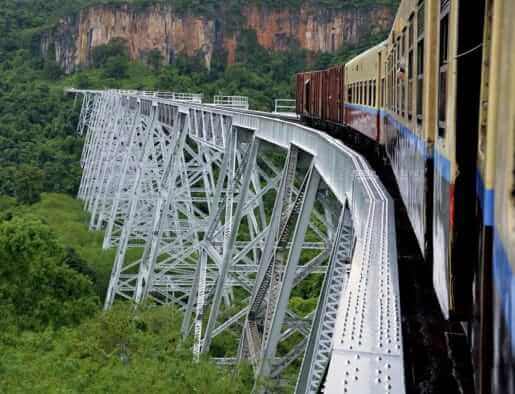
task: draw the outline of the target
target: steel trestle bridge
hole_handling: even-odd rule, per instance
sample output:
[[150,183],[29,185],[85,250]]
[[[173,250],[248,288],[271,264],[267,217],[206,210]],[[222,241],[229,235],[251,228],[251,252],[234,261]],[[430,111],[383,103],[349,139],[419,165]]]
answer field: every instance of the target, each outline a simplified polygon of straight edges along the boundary
[[[357,153],[321,132],[268,115],[201,104],[196,96],[176,95],[164,97],[148,92],[71,90],[83,98],[78,130],[86,138],[81,161],[83,172],[78,196],[90,214],[90,228],[105,231],[104,248],[117,248],[104,308],[109,309],[116,298],[176,305],[183,313],[182,336],[193,338],[193,357],[208,354],[219,337],[234,347],[215,360],[228,365],[246,360],[252,364],[257,382],[271,380],[281,383],[288,371],[298,371],[295,393],[405,393],[396,243],[393,201],[363,158]],[[321,288],[316,309],[301,315],[291,307],[298,301],[299,286],[307,280],[319,280]],[[266,391],[256,384],[255,391]]]

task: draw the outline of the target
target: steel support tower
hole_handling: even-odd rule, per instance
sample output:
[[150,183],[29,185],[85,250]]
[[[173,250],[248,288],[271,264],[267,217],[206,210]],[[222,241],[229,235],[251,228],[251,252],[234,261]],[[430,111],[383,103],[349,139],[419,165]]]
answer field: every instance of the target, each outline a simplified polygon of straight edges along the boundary
[[[325,134],[303,126],[277,119],[274,115],[200,104],[200,95],[175,94],[129,91],[68,91],[83,97],[78,132],[85,137],[81,162],[83,174],[78,195],[90,215],[90,228],[105,231],[104,248],[117,248],[104,308],[109,309],[117,298],[130,300],[137,304],[147,299],[159,304],[173,304],[183,312],[182,336],[193,338],[193,358],[207,353],[223,365],[249,360],[255,370],[256,392],[274,391],[269,387],[286,382],[284,376],[297,374],[295,393],[403,393],[405,389],[393,201],[363,158],[355,152]],[[317,305],[304,305],[301,292],[307,280],[318,299]]]

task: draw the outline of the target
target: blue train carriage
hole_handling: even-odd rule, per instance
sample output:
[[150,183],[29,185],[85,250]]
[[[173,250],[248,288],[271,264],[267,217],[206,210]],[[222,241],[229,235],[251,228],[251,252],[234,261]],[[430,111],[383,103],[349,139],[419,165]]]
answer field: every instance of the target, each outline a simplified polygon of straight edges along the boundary
[[476,330],[474,365],[484,372],[475,379],[480,392],[506,393],[511,394],[515,393],[515,190],[515,25],[515,2],[508,0],[487,0],[486,5],[483,50],[483,60],[481,96],[481,108],[478,147],[477,196],[477,208],[481,222],[480,241],[480,261],[478,273],[475,279],[475,315],[480,317]]
[[425,258],[431,262],[432,220],[433,149],[436,110],[433,104],[436,96],[436,86],[434,78],[427,77],[436,72],[434,49],[436,42],[435,22],[436,18],[434,2],[414,0],[403,0],[400,5],[391,31],[388,37],[382,59],[381,70],[382,103],[381,117],[382,141],[389,159],[421,251]]

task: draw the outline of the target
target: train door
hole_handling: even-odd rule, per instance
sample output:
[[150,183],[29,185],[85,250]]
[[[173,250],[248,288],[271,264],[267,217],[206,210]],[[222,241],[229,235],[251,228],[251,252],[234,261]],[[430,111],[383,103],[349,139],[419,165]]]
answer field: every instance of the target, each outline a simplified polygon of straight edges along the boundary
[[490,393],[491,380],[493,339],[492,334],[493,327],[492,300],[492,256],[493,234],[492,220],[486,200],[490,200],[490,190],[493,190],[493,175],[494,167],[493,158],[487,154],[487,134],[489,111],[489,98],[490,84],[489,77],[491,64],[492,44],[492,32],[493,0],[487,0],[485,8],[483,42],[483,62],[480,104],[480,118],[478,136],[478,150],[476,192],[476,215],[479,224],[478,261],[477,267],[474,271],[473,282],[473,320],[471,329],[472,361],[475,370],[479,371],[475,376],[475,385],[477,393],[482,394]]
[[312,99],[311,98],[311,76],[306,76],[306,78],[304,81],[304,90],[303,94],[304,100],[304,105],[303,112],[306,114],[310,115],[311,113],[310,103]]
[[454,191],[451,176],[451,151],[449,147],[451,135],[447,133],[449,126],[447,120],[447,105],[449,97],[448,70],[449,66],[449,35],[450,27],[451,11],[450,1],[441,0],[439,10],[437,42],[438,42],[437,94],[437,121],[436,125],[437,131],[434,146],[434,178],[433,199],[434,203],[433,218],[433,281],[436,294],[444,315],[449,319],[452,307],[451,273],[450,250],[454,203],[453,198]]
[[477,249],[469,246],[478,242],[478,227],[475,206],[477,159],[477,145],[479,129],[483,31],[485,4],[484,0],[478,0],[472,3],[466,0],[460,0],[457,36],[456,73],[456,121],[455,154],[457,169],[457,175],[455,180],[454,209],[454,227],[453,235],[455,242],[451,258],[453,262],[453,289],[455,301],[455,313],[466,318],[470,318],[472,303],[472,282],[473,274],[478,268],[477,264],[478,258]]
[[478,269],[478,250],[469,246],[477,243],[479,230],[475,206],[477,167],[477,152],[481,103],[482,52],[485,0],[477,0],[471,4],[470,1],[460,0],[459,7],[457,51],[456,57],[457,79],[457,87],[456,92],[458,105],[456,107],[456,133],[455,154],[457,166],[457,174],[455,182],[455,190],[454,229],[455,245],[452,255],[452,261],[456,261],[454,276],[456,280],[455,284],[456,312],[460,314],[464,313],[465,317],[470,316],[472,304],[472,281],[474,274]]
[[481,47],[483,30],[484,0],[476,1],[472,4],[465,0],[440,0],[438,47],[438,83],[437,128],[434,159],[434,222],[433,233],[434,255],[434,277],[435,289],[443,311],[446,316],[462,321],[470,321],[472,309],[472,278],[477,260],[477,249],[470,246],[477,243],[475,200],[477,145],[479,118],[482,57]]

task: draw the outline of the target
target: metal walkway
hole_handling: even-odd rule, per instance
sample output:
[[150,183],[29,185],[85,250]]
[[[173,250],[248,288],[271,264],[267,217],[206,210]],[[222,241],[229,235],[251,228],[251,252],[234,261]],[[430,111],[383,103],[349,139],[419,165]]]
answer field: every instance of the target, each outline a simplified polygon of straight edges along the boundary
[[[104,248],[118,248],[104,307],[109,308],[117,298],[177,305],[184,313],[182,335],[193,337],[193,356],[210,352],[219,363],[228,364],[247,360],[253,365],[257,382],[269,379],[282,383],[285,375],[297,374],[296,393],[403,393],[405,389],[393,202],[364,159],[352,150],[321,132],[256,112],[203,105],[185,96],[160,97],[144,92],[70,90],[83,98],[78,131],[85,136],[79,197],[91,215],[91,229],[105,229]],[[317,306],[298,310],[300,287],[306,280],[321,287]]]

